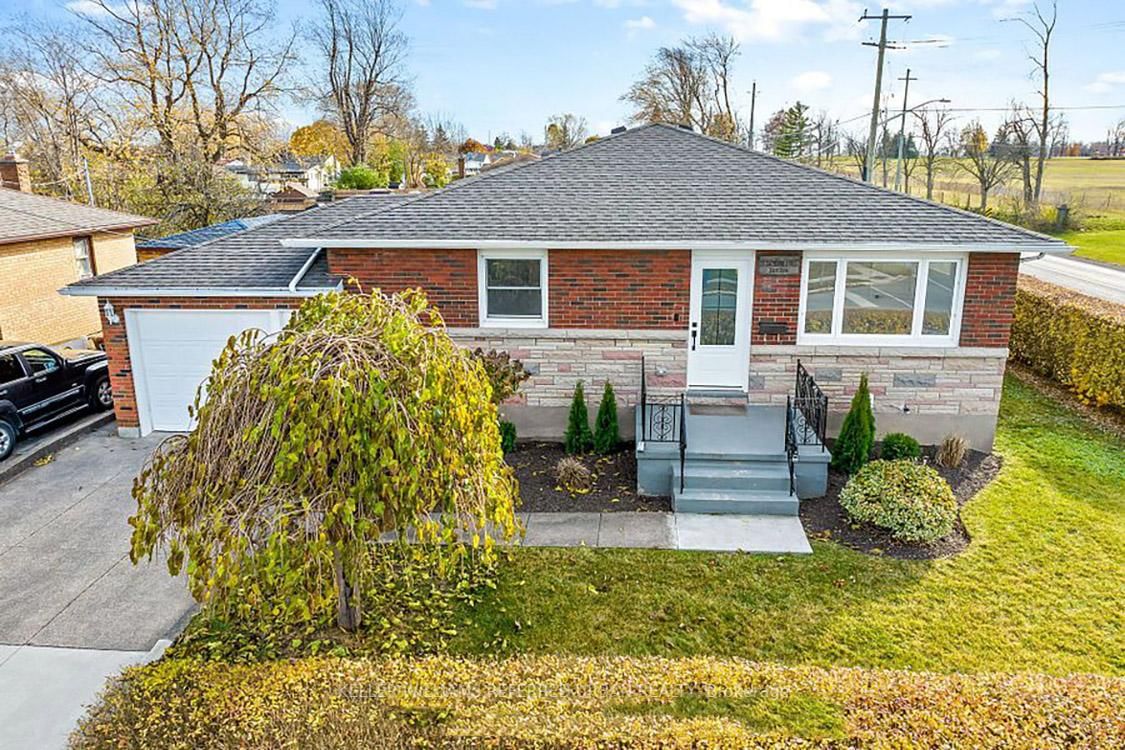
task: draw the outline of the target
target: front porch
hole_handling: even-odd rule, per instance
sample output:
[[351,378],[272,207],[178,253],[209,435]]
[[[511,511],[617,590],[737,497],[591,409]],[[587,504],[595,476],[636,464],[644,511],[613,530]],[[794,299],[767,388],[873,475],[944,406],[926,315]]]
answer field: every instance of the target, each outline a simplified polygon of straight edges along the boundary
[[671,496],[677,513],[696,513],[797,516],[800,498],[816,497],[825,493],[830,455],[824,444],[828,400],[798,361],[794,390],[784,406],[751,403],[744,392],[685,391],[679,393],[649,394],[642,359],[642,385],[635,416],[638,493]]

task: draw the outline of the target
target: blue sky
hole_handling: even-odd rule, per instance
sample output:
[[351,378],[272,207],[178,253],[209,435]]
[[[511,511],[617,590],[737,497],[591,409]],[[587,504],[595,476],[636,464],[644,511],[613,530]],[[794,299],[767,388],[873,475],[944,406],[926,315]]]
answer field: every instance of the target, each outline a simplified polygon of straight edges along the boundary
[[[403,0],[403,29],[412,39],[409,63],[420,111],[449,113],[481,141],[506,131],[515,136],[523,129],[539,138],[548,115],[569,111],[587,118],[593,131],[603,133],[627,120],[629,110],[619,99],[657,47],[712,30],[734,34],[744,46],[736,71],[741,110],[748,115],[750,81],[759,82],[758,121],[798,99],[841,120],[860,119],[843,127],[861,130],[871,103],[876,51],[859,43],[878,35],[877,22],[856,23],[866,6],[850,0]],[[1030,0],[895,0],[888,7],[914,16],[910,23],[892,22],[890,38],[903,41],[942,40],[889,53],[885,77],[893,106],[901,106],[899,77],[912,68],[911,104],[946,96],[956,108],[1002,108],[1013,98],[1031,101],[1036,90],[1025,55],[1029,33],[1019,25],[1001,20],[1029,11]],[[1125,105],[1125,4],[1118,0],[1061,0],[1051,84],[1056,105],[1068,107]],[[1114,109],[1067,111],[1073,138],[1099,140],[1110,123],[1125,116],[1125,106]],[[309,0],[279,0],[280,16],[293,23],[313,12]],[[289,104],[283,114],[296,124],[316,117],[313,110]],[[63,13],[64,1],[32,0],[46,14]],[[989,126],[998,121],[1000,112],[978,113]],[[867,5],[874,14],[882,6]]]

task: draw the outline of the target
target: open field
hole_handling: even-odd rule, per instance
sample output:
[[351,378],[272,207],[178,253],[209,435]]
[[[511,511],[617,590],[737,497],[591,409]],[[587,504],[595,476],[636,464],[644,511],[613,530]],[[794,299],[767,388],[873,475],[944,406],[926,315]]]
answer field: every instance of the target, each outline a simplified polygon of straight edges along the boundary
[[1125,229],[1112,230],[1073,232],[1062,233],[1060,237],[1076,248],[1076,255],[1104,262],[1113,263],[1125,266]]
[[860,554],[830,541],[815,541],[812,557],[734,555],[634,550],[518,550],[504,566],[498,589],[466,617],[453,649],[462,654],[505,652],[597,655],[736,656],[787,663],[919,669],[947,672],[1015,671],[1125,673],[1125,614],[1120,583],[1125,577],[1125,444],[1097,428],[1077,413],[1011,376],[1006,382],[996,449],[1005,462],[999,477],[964,508],[964,522],[973,541],[964,554],[927,563]]

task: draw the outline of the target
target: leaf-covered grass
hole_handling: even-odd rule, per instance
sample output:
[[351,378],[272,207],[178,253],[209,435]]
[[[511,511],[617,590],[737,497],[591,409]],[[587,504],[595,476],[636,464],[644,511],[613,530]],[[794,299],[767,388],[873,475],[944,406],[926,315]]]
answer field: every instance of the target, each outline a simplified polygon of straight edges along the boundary
[[1117,229],[1101,231],[1080,231],[1063,233],[1060,237],[1076,248],[1075,255],[1109,263],[1113,263],[1125,266],[1125,229]]
[[789,735],[812,739],[843,739],[844,717],[840,706],[815,695],[797,693],[781,697],[771,697],[757,692],[737,697],[681,694],[669,702],[654,701],[612,704],[605,709],[606,714],[670,717],[681,719],[716,717],[738,722],[751,731],[759,733],[782,731]]
[[794,663],[869,666],[963,672],[998,671],[1125,673],[1125,442],[1093,427],[1078,414],[1010,376],[1006,382],[996,449],[1005,458],[1002,473],[964,509],[964,521],[973,541],[967,550],[954,558],[927,562],[894,560],[861,554],[828,542],[815,542],[812,557],[781,557],[639,550],[515,550],[504,565],[497,590],[463,618],[453,650],[468,654],[494,651],[599,655],[722,655]]

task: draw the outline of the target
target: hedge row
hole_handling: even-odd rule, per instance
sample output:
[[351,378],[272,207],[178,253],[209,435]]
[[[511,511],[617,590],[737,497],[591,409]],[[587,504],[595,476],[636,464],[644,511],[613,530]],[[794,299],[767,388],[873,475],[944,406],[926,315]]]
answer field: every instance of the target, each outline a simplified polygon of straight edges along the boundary
[[385,660],[314,659],[245,665],[171,659],[127,671],[74,733],[72,744],[77,748],[368,747],[736,747],[740,748],[863,747],[1084,748],[1125,746],[1125,680],[1099,676],[948,675],[854,668],[789,667],[730,659],[587,658],[542,656],[495,660],[472,660],[443,657]]
[[1037,372],[1070,387],[1081,397],[1100,406],[1107,405],[1125,408],[1125,307],[1093,298],[1047,283],[1021,276],[1016,298],[1015,317],[1011,332],[1010,353],[1014,359],[1027,365]]

